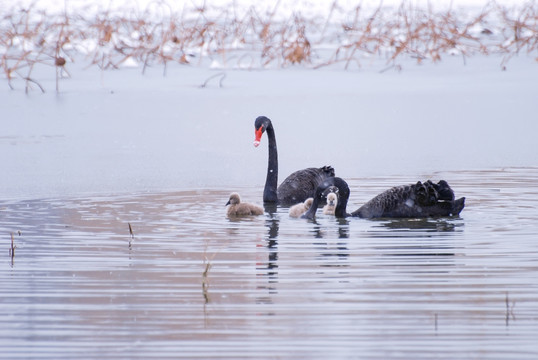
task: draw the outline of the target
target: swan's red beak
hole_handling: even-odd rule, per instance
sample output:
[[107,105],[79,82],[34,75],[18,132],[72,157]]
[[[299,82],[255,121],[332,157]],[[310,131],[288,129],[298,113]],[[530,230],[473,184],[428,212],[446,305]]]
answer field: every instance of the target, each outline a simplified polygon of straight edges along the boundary
[[257,147],[260,143],[263,132],[263,126],[260,126],[260,128],[256,130],[255,131],[255,135],[254,146]]

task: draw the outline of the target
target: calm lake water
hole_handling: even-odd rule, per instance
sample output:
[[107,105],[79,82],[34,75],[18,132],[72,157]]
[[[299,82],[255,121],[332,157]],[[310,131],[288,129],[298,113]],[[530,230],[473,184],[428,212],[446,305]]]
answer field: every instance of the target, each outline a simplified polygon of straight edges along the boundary
[[[510,168],[489,171],[448,172],[436,174],[431,180],[447,179],[458,196],[467,196],[467,204],[460,218],[413,220],[340,220],[318,213],[317,222],[289,218],[285,207],[258,217],[235,220],[225,218],[225,205],[231,189],[194,189],[187,191],[70,198],[51,198],[0,202],[0,226],[2,257],[0,264],[0,359],[74,359],[222,358],[425,359],[538,359],[538,168]],[[427,179],[391,176],[348,179],[352,191],[350,211],[387,187]],[[243,187],[236,189],[245,201],[261,203],[262,187]],[[16,247],[14,256],[10,256],[11,233]]]

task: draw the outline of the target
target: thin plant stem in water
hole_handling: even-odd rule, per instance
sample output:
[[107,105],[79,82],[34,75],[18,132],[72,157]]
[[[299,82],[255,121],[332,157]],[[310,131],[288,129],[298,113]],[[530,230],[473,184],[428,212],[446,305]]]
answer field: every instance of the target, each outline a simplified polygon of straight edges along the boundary
[[130,223],[128,223],[128,226],[131,239],[134,239],[134,233],[132,227]]
[[205,269],[202,275],[202,288],[205,304],[209,303],[210,300],[208,292],[209,285],[208,276],[209,271],[211,267],[211,264],[207,256],[204,256]]
[[511,319],[515,321],[514,306],[515,308],[515,301],[512,301],[511,304],[509,298],[509,294],[510,293],[506,292],[505,301],[506,310],[505,321],[506,326],[509,326],[509,323],[510,319]]
[[209,272],[212,266],[212,261],[216,256],[218,253],[218,251],[216,252],[210,257],[207,256],[207,249],[208,245],[207,242],[204,251],[204,258],[203,262],[204,266],[204,270],[202,274],[202,292],[204,299],[204,305],[210,302],[209,291],[208,293],[209,287]]
[[129,232],[130,236],[128,246],[130,252],[132,249],[132,242],[134,239],[134,233],[131,225],[129,221],[128,224]]
[[218,73],[209,77],[200,87],[202,88],[206,88],[208,84],[211,80],[215,78],[220,77],[219,82],[219,88],[222,88],[223,86],[223,81],[226,77],[226,73],[222,72]]
[[[14,262],[15,250],[16,246],[14,244],[14,235],[15,234],[11,233],[11,245],[9,250],[9,254],[11,259],[11,266],[13,266]],[[20,230],[19,233],[20,235]]]

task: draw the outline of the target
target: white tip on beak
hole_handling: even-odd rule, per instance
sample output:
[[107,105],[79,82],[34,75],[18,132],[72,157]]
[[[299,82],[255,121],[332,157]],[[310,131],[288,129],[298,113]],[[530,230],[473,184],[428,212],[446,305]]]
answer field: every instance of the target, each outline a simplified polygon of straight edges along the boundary
[[255,140],[253,144],[254,144],[255,147],[258,147],[260,143],[260,141]]

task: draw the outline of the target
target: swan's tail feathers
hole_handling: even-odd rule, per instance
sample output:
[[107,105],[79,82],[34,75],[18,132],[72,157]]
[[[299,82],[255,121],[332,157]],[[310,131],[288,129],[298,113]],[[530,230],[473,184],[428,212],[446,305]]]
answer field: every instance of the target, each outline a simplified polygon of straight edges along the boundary
[[453,204],[452,215],[454,216],[458,216],[465,206],[465,197],[462,197],[462,198],[455,200],[454,200]]
[[334,177],[335,175],[335,171],[333,167],[331,166],[324,166],[319,169],[321,170],[325,173],[327,177]]
[[453,190],[451,188],[445,180],[441,180],[436,184],[434,184],[435,189],[437,192],[440,200],[451,201],[453,201],[455,198]]

